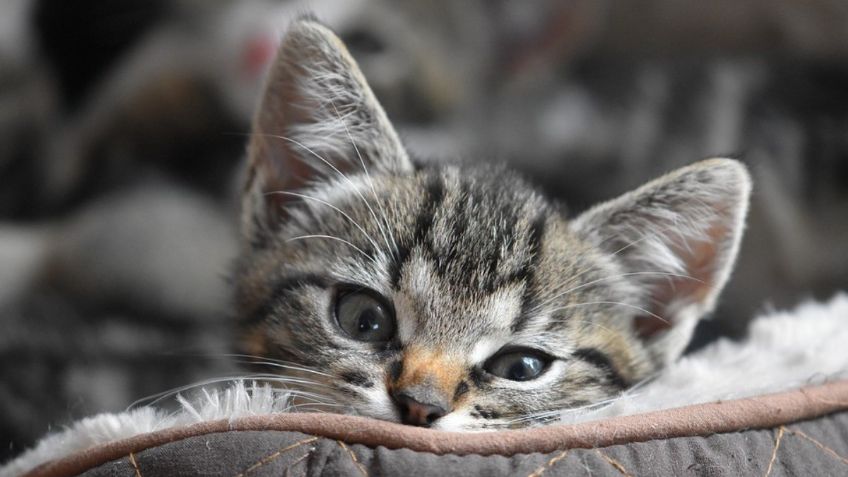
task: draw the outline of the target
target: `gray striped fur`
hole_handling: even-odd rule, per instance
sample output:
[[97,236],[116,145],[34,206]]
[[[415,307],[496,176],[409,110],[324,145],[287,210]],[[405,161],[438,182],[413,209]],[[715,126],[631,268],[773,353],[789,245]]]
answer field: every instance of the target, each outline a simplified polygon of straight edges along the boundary
[[[562,206],[551,201],[516,174],[495,166],[414,165],[348,52],[332,32],[311,19],[296,21],[285,37],[255,120],[243,198],[242,251],[234,278],[240,327],[239,345],[244,353],[295,368],[271,368],[305,380],[300,386],[332,404],[334,409],[398,422],[399,409],[390,396],[399,386],[426,386],[446,396],[450,412],[432,425],[444,429],[494,429],[554,422],[561,410],[598,403],[645,379],[681,353],[698,319],[711,310],[736,258],[750,187],[747,171],[737,162],[725,159],[704,161],[674,172],[569,221]],[[334,321],[331,310],[339,287],[371,288],[392,304],[399,332],[391,344],[378,346],[349,339]],[[487,359],[505,347],[532,347],[555,359],[538,379],[520,382],[494,377],[482,368]]]

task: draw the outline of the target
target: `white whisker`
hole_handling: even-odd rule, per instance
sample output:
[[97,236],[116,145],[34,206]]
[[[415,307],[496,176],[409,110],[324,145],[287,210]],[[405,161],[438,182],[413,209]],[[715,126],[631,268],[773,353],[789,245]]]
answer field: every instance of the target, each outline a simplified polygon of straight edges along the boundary
[[[284,140],[292,143],[302,148],[328,166],[337,174],[348,183],[363,202],[368,209],[375,222],[379,224],[379,220],[369,202],[359,190],[350,178],[329,161],[318,154],[313,150],[304,144],[298,141],[288,137],[280,135],[267,135],[267,136]],[[392,248],[382,227],[379,227],[385,243],[388,248]]]
[[284,366],[289,369],[307,372],[326,377],[333,377],[332,375],[319,371],[307,366],[298,363],[261,356],[247,354],[229,353],[224,354],[216,354],[216,356],[239,358],[245,358],[253,361],[244,361],[248,364],[259,364]]
[[329,202],[308,195],[287,191],[276,191],[267,193],[264,195],[271,195],[275,194],[288,195],[317,202],[327,206],[339,213],[357,228],[369,241],[376,250],[379,250],[379,246],[373,238],[366,232],[362,226],[346,213]]
[[384,208],[376,193],[373,180],[369,172],[362,155],[351,134],[346,121],[343,120],[334,102],[330,101],[339,122],[341,123],[344,128],[349,140],[355,151],[369,184],[375,202],[381,213],[386,230],[387,231],[393,245],[395,254],[398,254],[398,249],[397,242],[393,234]]
[[379,265],[376,259],[355,245],[348,241],[344,239],[337,237],[329,235],[317,234],[313,234],[309,235],[303,235],[290,238],[285,241],[290,242],[298,240],[308,239],[312,238],[334,240],[348,245],[357,251],[365,257],[370,260],[376,265]]
[[590,281],[568,289],[550,298],[544,302],[534,307],[530,312],[535,313],[539,312],[544,307],[548,305],[555,300],[575,291],[579,290],[592,285],[606,281],[632,276],[653,275],[665,276],[672,278],[680,278],[687,279],[703,283],[703,281],[691,276],[669,272],[655,271],[643,271],[641,272],[629,272],[605,277]]
[[[174,388],[138,399],[129,405],[125,410],[130,410],[141,404],[153,405],[169,397],[194,389],[199,389],[214,384],[232,381],[255,380],[270,381],[283,384],[287,382],[291,384],[326,387],[330,387],[326,384],[301,378],[291,378],[278,375],[268,374],[252,374],[248,375],[242,375],[221,377],[213,378]],[[288,392],[293,390],[280,390]]]
[[286,365],[267,361],[249,360],[236,360],[235,363],[240,364],[253,365],[268,366],[273,368],[277,368],[289,371],[296,371],[300,372],[311,373],[321,376],[328,377],[333,377],[331,375],[309,369],[303,368],[296,366]]
[[613,301],[593,301],[591,302],[584,302],[566,305],[551,310],[552,313],[557,311],[589,305],[598,305],[602,304],[615,305],[632,308],[647,314],[652,317],[658,319],[664,323],[669,324],[669,321],[664,318],[641,307],[625,303]]

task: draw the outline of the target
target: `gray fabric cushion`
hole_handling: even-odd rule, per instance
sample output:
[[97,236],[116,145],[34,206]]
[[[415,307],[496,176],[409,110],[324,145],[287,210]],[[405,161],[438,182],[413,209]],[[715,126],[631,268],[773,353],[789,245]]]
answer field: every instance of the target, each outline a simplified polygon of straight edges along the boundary
[[507,456],[441,455],[404,449],[373,448],[295,432],[269,431],[232,431],[193,436],[125,456],[85,471],[84,476],[118,476],[139,477],[191,475],[268,476],[293,475],[406,475],[439,477],[477,475],[591,475],[595,476],[648,475],[800,475],[833,476],[848,475],[848,411],[797,423],[784,425],[771,429],[722,433],[704,437],[680,437],[589,449],[579,449]]

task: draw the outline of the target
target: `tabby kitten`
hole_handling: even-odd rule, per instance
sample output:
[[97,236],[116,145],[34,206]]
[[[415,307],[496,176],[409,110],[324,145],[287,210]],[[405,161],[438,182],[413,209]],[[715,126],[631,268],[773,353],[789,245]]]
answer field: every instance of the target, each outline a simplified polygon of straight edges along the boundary
[[595,207],[569,222],[561,207],[507,169],[417,163],[411,159],[351,56],[334,33],[310,18],[292,23],[275,60],[254,122],[242,207],[242,247],[235,278],[241,351],[264,360],[300,389],[303,401],[329,399],[338,411],[445,430],[515,427],[556,420],[557,411],[600,402],[651,376],[682,353],[698,319],[711,310],[732,268],[741,237],[751,184],[744,166],[730,159],[708,160],[677,170],[625,195]]

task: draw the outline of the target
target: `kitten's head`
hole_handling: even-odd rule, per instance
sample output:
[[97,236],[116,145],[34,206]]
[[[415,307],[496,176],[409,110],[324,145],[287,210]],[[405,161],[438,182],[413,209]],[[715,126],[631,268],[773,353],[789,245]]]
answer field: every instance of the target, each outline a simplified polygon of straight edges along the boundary
[[745,168],[733,160],[709,160],[675,171],[621,197],[597,206],[569,222],[561,209],[516,175],[500,168],[463,168],[441,165],[415,166],[351,57],[333,32],[311,20],[300,20],[291,26],[272,69],[254,125],[243,202],[243,246],[236,277],[241,346],[244,353],[265,358],[299,390],[304,401],[329,399],[344,412],[444,429],[473,429],[528,425],[555,418],[558,410],[601,401],[650,376],[682,352],[698,319],[710,310],[729,275],[740,240],[750,187]]

